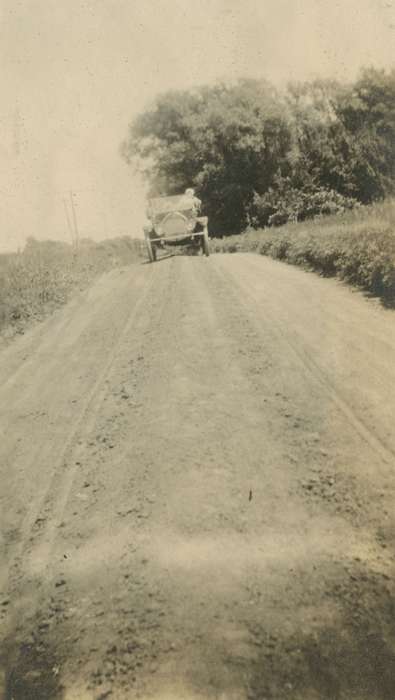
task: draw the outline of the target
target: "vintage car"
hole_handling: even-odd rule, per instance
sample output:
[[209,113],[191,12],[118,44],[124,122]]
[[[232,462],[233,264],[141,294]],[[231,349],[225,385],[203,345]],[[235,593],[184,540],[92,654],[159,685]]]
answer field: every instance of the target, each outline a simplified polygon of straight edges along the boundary
[[154,262],[157,258],[157,251],[169,247],[177,245],[186,246],[196,252],[201,251],[203,255],[209,256],[208,218],[199,216],[194,201],[200,201],[189,197],[181,195],[151,198],[148,203],[147,214],[150,222],[144,228],[144,235],[150,262]]

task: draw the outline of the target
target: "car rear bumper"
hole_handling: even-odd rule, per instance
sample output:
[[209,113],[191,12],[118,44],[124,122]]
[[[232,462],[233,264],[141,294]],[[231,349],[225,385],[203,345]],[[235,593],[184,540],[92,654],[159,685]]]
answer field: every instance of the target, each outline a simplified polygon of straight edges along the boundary
[[175,235],[171,236],[164,236],[158,237],[154,234],[149,235],[151,243],[159,242],[168,243],[184,243],[186,244],[192,242],[194,239],[199,238],[205,235],[205,231],[198,231],[188,235],[182,234]]

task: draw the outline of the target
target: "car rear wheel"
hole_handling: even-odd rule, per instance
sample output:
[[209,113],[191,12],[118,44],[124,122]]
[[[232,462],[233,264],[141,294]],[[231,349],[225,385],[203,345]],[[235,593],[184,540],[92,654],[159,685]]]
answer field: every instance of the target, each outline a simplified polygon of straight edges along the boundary
[[202,237],[202,250],[204,254],[208,257],[209,255],[209,242],[208,235],[207,231],[205,231]]
[[153,263],[156,259],[156,251],[155,247],[151,242],[148,236],[146,239],[146,243],[149,261],[149,262]]

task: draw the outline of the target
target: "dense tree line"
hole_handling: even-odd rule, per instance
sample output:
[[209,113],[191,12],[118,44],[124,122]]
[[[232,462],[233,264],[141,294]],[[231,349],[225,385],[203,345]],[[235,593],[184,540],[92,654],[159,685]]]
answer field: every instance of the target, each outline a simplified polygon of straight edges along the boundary
[[395,71],[365,69],[353,84],[344,85],[337,82],[320,80],[289,85],[286,91],[280,92],[267,82],[245,79],[232,83],[201,87],[187,91],[174,91],[159,95],[151,106],[134,120],[122,148],[123,157],[142,171],[148,179],[151,195],[178,193],[193,184],[205,205],[213,235],[235,233],[249,226],[258,227],[300,220],[318,215],[335,212],[381,199],[394,192],[395,172]]

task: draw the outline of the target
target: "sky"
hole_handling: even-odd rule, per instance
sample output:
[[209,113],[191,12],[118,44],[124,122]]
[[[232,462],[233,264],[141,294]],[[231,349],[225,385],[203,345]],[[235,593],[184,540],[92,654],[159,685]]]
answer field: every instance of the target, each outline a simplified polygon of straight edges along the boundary
[[289,81],[325,77],[354,80],[362,66],[392,67],[395,54],[395,0],[194,0],[0,0],[0,252],[22,248],[27,237],[71,240],[71,196],[80,235],[98,240],[119,235],[141,236],[145,205],[145,184],[120,157],[119,148],[133,117],[144,109],[159,92],[215,82],[219,79],[241,77],[266,78],[280,87]]

